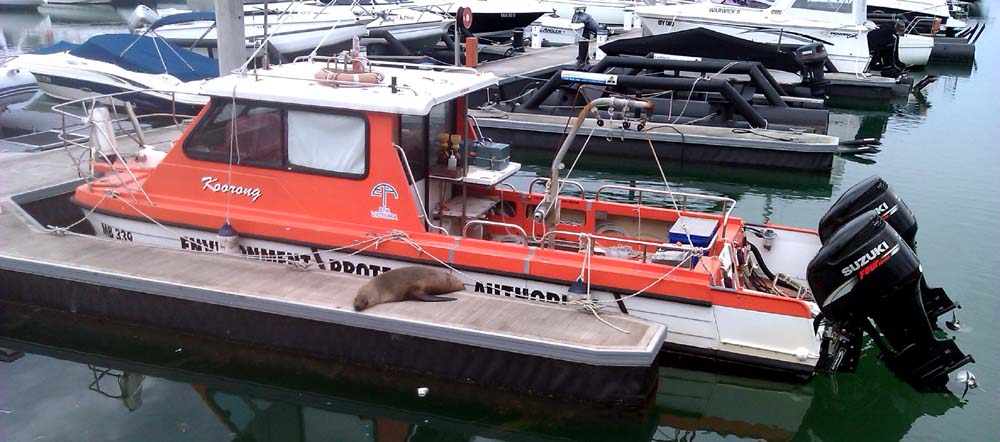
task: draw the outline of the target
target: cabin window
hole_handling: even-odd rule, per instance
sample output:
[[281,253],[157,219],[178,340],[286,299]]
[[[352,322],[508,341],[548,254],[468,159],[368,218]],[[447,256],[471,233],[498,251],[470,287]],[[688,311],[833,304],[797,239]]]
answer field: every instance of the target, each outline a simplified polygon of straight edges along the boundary
[[426,117],[421,115],[420,116],[410,115],[401,115],[399,122],[399,133],[397,139],[397,143],[404,151],[407,163],[413,175],[414,180],[419,181],[423,179],[427,176],[427,155],[426,150],[427,146],[426,142],[427,138],[426,131]]
[[283,116],[279,109],[261,105],[229,102],[221,106],[217,106],[215,111],[198,126],[188,138],[183,147],[189,157],[238,164],[278,167],[283,163]]
[[363,118],[351,115],[313,112],[296,110],[287,110],[288,162],[292,169],[301,168],[318,171],[356,176],[364,176],[367,172],[367,124]]
[[853,0],[796,0],[792,6],[792,8],[813,10],[831,12],[848,13],[852,13],[853,5]]
[[427,133],[429,150],[430,162],[444,165],[447,163],[448,149],[452,140],[451,137],[455,132],[454,128],[455,124],[454,102],[445,102],[434,106],[430,111],[427,117],[428,128]]

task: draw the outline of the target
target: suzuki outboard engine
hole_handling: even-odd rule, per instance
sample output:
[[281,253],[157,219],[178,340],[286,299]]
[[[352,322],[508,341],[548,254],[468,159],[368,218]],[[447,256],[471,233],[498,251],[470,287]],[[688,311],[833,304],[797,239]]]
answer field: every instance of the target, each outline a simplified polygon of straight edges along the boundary
[[[860,215],[873,210],[886,221],[901,237],[910,248],[916,251],[916,242],[917,222],[912,212],[897,194],[884,180],[877,176],[871,176],[850,188],[835,202],[819,222],[818,233],[822,244],[827,244],[832,236],[846,224]],[[935,324],[941,315],[960,306],[951,300],[942,288],[929,288],[925,280],[921,278],[921,292],[923,296],[924,307],[931,324]]]
[[924,309],[921,294],[922,271],[916,254],[880,214],[873,210],[855,217],[831,235],[807,268],[807,279],[825,320],[829,322],[826,331],[829,335],[824,344],[824,362],[833,371],[853,371],[856,367],[862,343],[862,332],[866,332],[880,350],[886,366],[901,379],[921,391],[943,391],[949,379],[949,373],[974,360],[971,356],[963,354],[954,341],[938,339]]
[[824,71],[828,56],[823,44],[816,42],[796,48],[793,52],[794,57],[801,67],[802,75],[802,84],[810,87],[811,94],[815,97],[822,97],[827,95],[829,86],[832,82],[824,79]]

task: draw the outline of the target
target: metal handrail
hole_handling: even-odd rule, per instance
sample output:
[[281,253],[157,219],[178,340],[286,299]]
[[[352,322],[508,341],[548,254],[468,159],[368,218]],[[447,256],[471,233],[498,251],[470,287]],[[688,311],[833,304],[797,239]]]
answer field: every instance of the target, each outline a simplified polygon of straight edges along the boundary
[[923,22],[931,22],[931,29],[933,29],[933,22],[938,18],[926,17],[918,17],[909,21],[906,28],[904,30],[904,35],[908,35],[912,33],[917,25]]
[[[600,201],[601,192],[606,189],[624,190],[637,193],[639,198],[639,203],[642,204],[642,197],[643,193],[649,193],[667,195],[673,197],[681,197],[681,212],[687,212],[687,203],[689,198],[719,202],[723,203],[722,211],[723,215],[722,225],[719,230],[723,231],[721,237],[724,241],[726,237],[726,228],[731,213],[735,206],[736,201],[732,198],[690,193],[627,186],[612,184],[608,184],[598,188],[595,197],[595,201]],[[714,244],[717,234],[711,238],[710,244]]]
[[[51,109],[61,115],[62,121],[62,130],[59,136],[64,148],[73,160],[78,170],[78,176],[88,179],[88,186],[95,175],[94,164],[99,158],[111,165],[111,160],[102,152],[95,152],[94,146],[86,145],[70,138],[68,134],[66,116],[82,120],[85,124],[90,113],[99,103],[103,105],[106,100],[109,107],[115,109],[114,116],[118,116],[117,108],[113,105],[115,97],[130,94],[153,91],[171,96],[171,101],[176,103],[176,95],[179,91],[166,91],[150,88],[92,96],[53,105]],[[109,120],[112,125],[117,124],[120,129],[122,121],[128,121],[134,125],[133,129],[137,132],[141,130],[137,125],[139,118],[151,118],[157,116],[169,116],[173,118],[175,125],[179,127],[181,123],[176,112],[168,114],[152,114],[138,117],[133,114],[130,106],[126,106],[127,114],[124,118],[120,117]],[[82,168],[82,161],[78,161],[69,150],[70,146],[84,149],[90,152],[90,174],[85,174]],[[152,201],[127,163],[123,162],[124,170],[146,200],[152,205]],[[111,168],[112,172],[125,189],[134,202],[138,200],[115,168]],[[125,158],[111,140],[106,140],[112,148],[114,155],[118,158]],[[82,106],[83,116],[72,113],[67,109],[78,105]],[[186,115],[180,115],[181,120],[194,117]],[[101,136],[117,137],[116,133]],[[138,144],[143,145],[142,140],[137,140]]]
[[[564,184],[569,184],[575,186],[579,189],[581,194],[580,199],[586,199],[586,193],[584,188],[581,183],[575,181],[563,179],[559,179],[560,189],[561,190]],[[536,184],[541,183],[548,183],[552,180],[548,177],[538,177],[529,184],[528,193],[533,193],[533,188]]]
[[502,227],[506,229],[510,229],[512,228],[519,232],[524,240],[524,244],[528,245],[528,239],[526,231],[520,226],[515,224],[484,220],[471,220],[466,223],[463,228],[462,236],[466,237],[471,226],[474,225],[485,225],[498,227]]
[[555,243],[554,235],[564,235],[573,236],[579,238],[586,236],[594,240],[602,240],[642,246],[643,263],[647,261],[647,254],[646,247],[653,247],[657,249],[662,249],[686,252],[690,252],[695,256],[704,256],[705,249],[701,247],[686,245],[679,245],[666,242],[655,242],[593,234],[584,232],[576,232],[556,230],[551,230],[543,234],[540,244],[543,249],[547,243],[551,238],[553,246]]
[[[366,62],[371,66],[396,67],[394,68],[408,69],[429,70],[443,72],[458,72],[475,74],[479,74],[479,71],[473,68],[461,66],[439,65],[433,65],[403,62],[384,60],[380,60],[366,59]],[[293,59],[292,63],[307,62],[323,62],[327,63],[334,62],[343,61],[343,57],[335,55],[329,56],[313,55],[315,56],[303,55]]]
[[[424,218],[427,225],[441,232],[446,235],[450,233],[444,228],[433,223],[421,196],[419,190],[413,193],[415,193],[417,197],[417,202],[421,211],[419,215]],[[417,181],[415,179],[409,164],[408,159],[404,150],[399,144],[393,143],[394,147],[402,157],[403,161],[404,169],[406,171],[409,181],[415,185]]]

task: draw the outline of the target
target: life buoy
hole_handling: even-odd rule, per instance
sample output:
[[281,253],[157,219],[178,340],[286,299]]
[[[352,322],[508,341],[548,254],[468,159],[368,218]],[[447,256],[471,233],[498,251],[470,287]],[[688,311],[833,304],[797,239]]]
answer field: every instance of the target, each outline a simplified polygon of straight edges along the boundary
[[329,68],[323,68],[313,76],[322,85],[338,87],[349,87],[362,86],[366,84],[380,84],[384,78],[384,74],[377,72],[359,72],[345,71]]

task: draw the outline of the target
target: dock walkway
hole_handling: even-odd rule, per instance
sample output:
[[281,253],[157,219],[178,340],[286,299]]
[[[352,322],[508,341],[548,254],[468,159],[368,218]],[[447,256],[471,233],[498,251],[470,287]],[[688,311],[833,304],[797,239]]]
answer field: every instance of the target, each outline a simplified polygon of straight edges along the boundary
[[[665,326],[611,311],[602,314],[603,319],[629,333],[617,331],[583,309],[467,292],[451,294],[457,301],[444,303],[405,302],[379,305],[361,313],[353,310],[353,298],[367,278],[320,270],[306,271],[249,258],[138,245],[75,234],[57,234],[45,230],[21,206],[67,193],[79,180],[68,154],[61,149],[37,154],[0,154],[2,212],[0,216],[0,301],[40,304],[87,314],[194,332],[203,332],[268,346],[315,353],[324,356],[382,365],[403,360],[400,368],[425,372],[443,364],[443,376],[555,396],[572,380],[569,397],[600,400],[640,401],[655,384],[654,362],[666,335]],[[515,377],[481,365],[487,352],[490,367],[503,360],[511,371],[522,364],[529,370],[564,370],[552,381],[527,380],[528,372]],[[594,381],[617,379],[626,389],[619,392],[602,385],[590,399],[584,381],[565,375],[581,368]],[[147,142],[162,143],[180,134],[173,128],[147,132]],[[123,150],[137,148],[127,139],[119,138]],[[456,357],[468,368],[441,363]],[[76,287],[90,287],[84,294]]]

